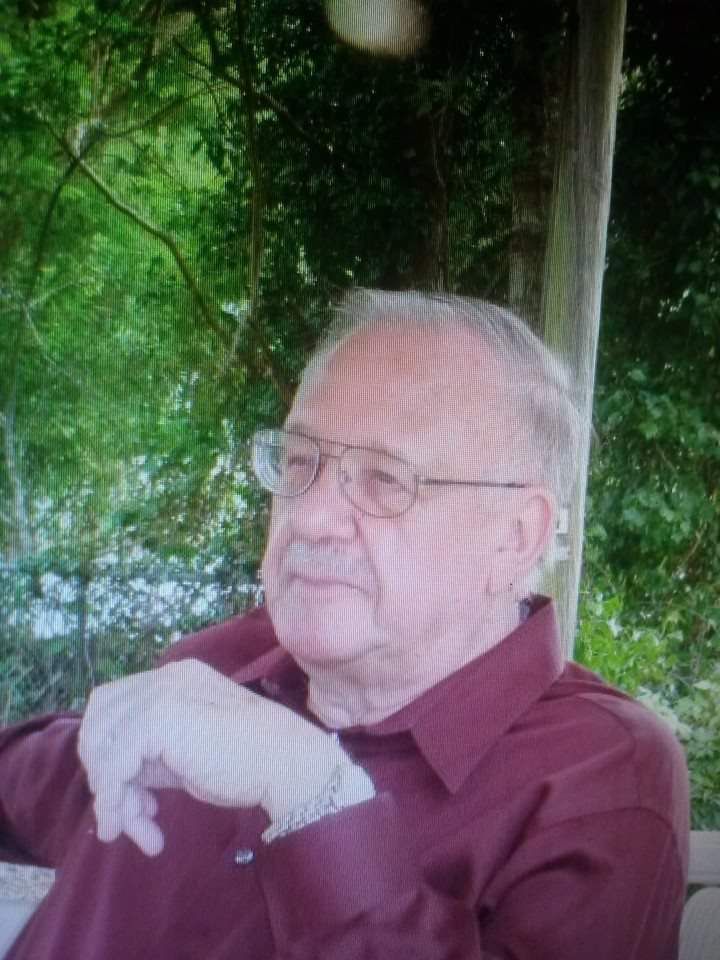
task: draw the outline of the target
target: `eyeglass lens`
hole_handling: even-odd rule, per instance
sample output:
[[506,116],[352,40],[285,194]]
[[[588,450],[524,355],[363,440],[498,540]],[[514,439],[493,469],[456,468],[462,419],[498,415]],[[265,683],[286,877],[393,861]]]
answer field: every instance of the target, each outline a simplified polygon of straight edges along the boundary
[[387,517],[401,514],[413,504],[416,491],[416,478],[411,468],[403,462],[383,452],[353,447],[346,448],[339,458],[329,454],[322,454],[317,442],[309,438],[280,431],[261,431],[256,435],[253,447],[253,466],[260,481],[266,489],[278,496],[293,497],[305,492],[315,479],[323,458],[340,459],[338,480],[346,496],[357,508],[370,515]]

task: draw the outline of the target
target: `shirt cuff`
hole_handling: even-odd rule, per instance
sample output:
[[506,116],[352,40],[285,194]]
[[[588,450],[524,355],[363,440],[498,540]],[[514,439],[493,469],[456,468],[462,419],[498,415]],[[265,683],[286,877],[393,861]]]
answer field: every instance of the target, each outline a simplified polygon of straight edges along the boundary
[[316,796],[292,809],[278,823],[271,823],[261,836],[264,842],[269,843],[291,832],[304,828],[325,816],[333,815],[350,806],[369,800],[376,795],[371,779],[360,766],[352,764],[348,758],[337,765],[325,786]]
[[354,805],[261,847],[257,861],[258,875],[265,896],[277,948],[282,949],[324,929],[330,930],[349,923],[358,916],[372,911],[384,904],[395,903],[414,885],[415,869],[406,845],[402,843],[398,812],[394,799],[388,794],[380,794],[370,800]]

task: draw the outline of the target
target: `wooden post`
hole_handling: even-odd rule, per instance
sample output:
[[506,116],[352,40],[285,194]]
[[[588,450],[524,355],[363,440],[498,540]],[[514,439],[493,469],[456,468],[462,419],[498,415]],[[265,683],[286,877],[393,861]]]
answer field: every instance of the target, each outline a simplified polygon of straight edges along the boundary
[[590,445],[592,405],[604,267],[617,107],[620,87],[626,0],[577,0],[576,13],[570,29],[569,67],[561,119],[556,169],[548,229],[541,316],[545,342],[564,357],[574,372],[577,395],[585,425],[574,491],[569,506],[568,557],[554,574],[553,592],[557,598],[561,628],[568,655],[573,655],[582,555],[585,498]]

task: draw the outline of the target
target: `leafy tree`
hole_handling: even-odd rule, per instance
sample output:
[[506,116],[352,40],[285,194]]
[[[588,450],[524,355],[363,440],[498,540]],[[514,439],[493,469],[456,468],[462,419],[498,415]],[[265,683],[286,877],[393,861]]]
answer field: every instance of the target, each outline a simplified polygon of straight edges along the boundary
[[719,277],[720,261],[720,182],[718,165],[720,76],[716,54],[720,39],[715,7],[700,0],[682,4],[636,4],[630,9],[626,47],[625,87],[620,111],[595,411],[597,437],[590,478],[585,567],[578,655],[632,692],[649,689],[649,702],[676,712],[690,757],[695,821],[706,827],[720,824],[720,770],[714,750],[716,717],[709,705],[716,687],[720,614],[720,505],[717,480],[720,463],[718,348],[720,341]]
[[[150,0],[25,0],[0,8],[0,490],[0,601],[8,613],[0,630],[0,706],[4,720],[35,710],[81,702],[91,683],[145,666],[178,632],[227,616],[253,601],[267,505],[247,480],[244,442],[256,425],[281,418],[308,351],[322,330],[330,301],[349,284],[446,289],[514,304],[540,325],[542,264],[573,7],[559,0],[491,2],[432,0],[432,38],[417,58],[400,61],[367,56],[336,42],[325,22],[321,3],[296,0]],[[719,771],[699,719],[715,682],[718,619],[718,288],[718,31],[709,1],[630,4],[598,372],[578,655],[673,717],[687,741],[702,824],[720,821],[711,798]]]

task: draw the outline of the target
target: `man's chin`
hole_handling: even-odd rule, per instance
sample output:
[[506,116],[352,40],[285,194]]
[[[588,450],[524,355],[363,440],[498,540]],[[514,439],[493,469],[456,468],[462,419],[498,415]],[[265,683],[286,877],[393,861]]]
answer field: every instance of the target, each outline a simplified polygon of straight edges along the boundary
[[368,636],[368,631],[359,626],[363,619],[348,609],[337,609],[337,605],[330,602],[320,606],[314,605],[309,609],[298,603],[288,608],[284,602],[269,607],[270,616],[280,645],[301,664],[331,665],[350,661],[362,656],[363,651],[372,645],[363,638]]

